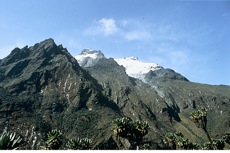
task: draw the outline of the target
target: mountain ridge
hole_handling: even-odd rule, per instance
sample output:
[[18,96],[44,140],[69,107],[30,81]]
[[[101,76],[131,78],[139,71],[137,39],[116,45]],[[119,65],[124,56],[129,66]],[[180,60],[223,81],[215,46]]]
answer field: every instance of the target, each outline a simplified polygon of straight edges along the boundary
[[[144,77],[145,81],[128,75],[124,66],[118,64],[114,58],[105,58],[102,52],[100,58],[95,61],[86,57],[85,64],[78,63],[76,59],[61,45],[56,45],[53,39],[47,39],[30,47],[27,46],[21,49],[16,48],[6,57],[0,61],[0,126],[2,130],[7,126],[9,130],[21,129],[25,130],[15,130],[23,135],[34,126],[43,137],[49,130],[57,128],[61,130],[67,138],[80,137],[87,137],[93,140],[93,149],[116,149],[117,147],[111,129],[113,125],[113,120],[120,117],[128,117],[133,119],[144,120],[148,122],[150,126],[149,131],[144,140],[154,142],[150,149],[163,149],[164,147],[162,140],[163,135],[167,132],[174,132],[179,130],[187,137],[193,135],[193,141],[202,142],[208,141],[204,133],[200,132],[201,136],[195,134],[194,131],[198,131],[189,118],[190,112],[201,107],[207,108],[208,118],[208,128],[211,137],[217,138],[226,131],[229,131],[230,123],[229,115],[230,99],[230,87],[226,86],[215,86],[196,83],[191,82],[183,76],[170,69],[163,68],[146,73]],[[85,52],[95,53],[93,50],[87,49]]]
[[[127,74],[131,77],[142,80],[143,82],[147,83],[146,78],[147,77],[148,78],[152,73],[152,78],[155,73],[153,71],[162,70],[162,73],[161,75],[160,73],[161,71],[158,71],[158,73],[157,77],[161,77],[169,75],[168,76],[169,78],[180,79],[184,80],[189,81],[189,80],[181,75],[177,73],[171,69],[165,69],[161,66],[159,64],[153,63],[148,63],[140,61],[137,57],[134,57],[130,56],[132,57],[118,58],[114,59],[117,63],[125,68]],[[99,50],[99,51],[91,49],[84,49],[79,55],[75,56],[75,57],[79,64],[80,62],[80,66],[85,67],[91,67],[97,63],[100,59],[106,58],[103,53]],[[180,75],[181,77],[182,78],[176,77],[176,75],[178,76]],[[175,76],[172,75],[175,74]]]

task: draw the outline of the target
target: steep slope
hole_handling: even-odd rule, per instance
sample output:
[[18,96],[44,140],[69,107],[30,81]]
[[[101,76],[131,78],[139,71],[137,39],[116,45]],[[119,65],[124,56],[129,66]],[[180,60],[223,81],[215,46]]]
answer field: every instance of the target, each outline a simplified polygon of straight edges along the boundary
[[[151,109],[155,108],[161,112],[167,112],[171,121],[171,117],[179,121],[178,115],[179,109],[176,102],[172,103],[170,97],[167,99],[163,97],[157,88],[150,83],[150,80],[169,80],[173,79],[176,80],[189,81],[181,75],[170,69],[165,69],[157,64],[153,63],[145,63],[140,61],[136,58],[132,57],[133,58],[115,59],[107,59],[106,57],[96,56],[102,53],[99,51],[93,51],[94,56],[91,56],[92,52],[87,53],[84,49],[83,52],[77,56],[79,59],[83,59],[87,61],[94,61],[92,65],[89,67],[82,65],[85,69],[89,70],[90,74],[99,81],[100,84],[107,90],[109,90],[107,95],[115,102],[119,103],[117,99],[122,96],[116,94],[120,92],[118,89],[124,89],[122,97],[123,96],[128,97],[121,103],[123,104],[118,104],[121,109],[123,105],[126,105],[130,95],[135,94],[133,101],[139,101],[143,102],[146,107],[151,110]],[[130,111],[122,111],[126,113]],[[158,100],[162,98],[165,100]],[[130,105],[128,108],[132,108]],[[158,106],[162,108],[157,108]],[[141,107],[138,109],[142,109]],[[158,116],[161,117],[161,115]]]
[[160,139],[163,135],[166,129],[173,130],[171,127],[170,121],[172,118],[176,118],[175,114],[173,113],[173,109],[168,106],[161,97],[157,95],[156,91],[148,85],[137,79],[129,77],[126,73],[124,67],[120,66],[112,58],[108,59],[105,58],[98,61],[95,65],[91,67],[85,68],[92,76],[98,80],[98,83],[102,85],[104,90],[104,95],[106,95],[110,100],[115,102],[119,107],[124,116],[130,117],[131,119],[147,120],[150,126],[149,133],[145,136],[149,140],[155,140],[155,142],[159,142],[161,145]]
[[[174,130],[172,127],[172,120],[180,121],[178,114],[178,107],[176,103],[172,105],[166,101],[158,94],[154,88],[147,84],[142,81],[148,73],[148,68],[152,73],[151,69],[156,71],[160,69],[165,71],[169,71],[171,75],[165,74],[158,77],[168,79],[172,75],[178,75],[174,71],[166,69],[165,70],[161,67],[157,65],[153,67],[154,64],[147,63],[147,64],[135,60],[137,59],[126,59],[122,60],[123,64],[122,66],[118,64],[115,60],[111,58],[108,59],[104,57],[97,60],[92,66],[88,67],[83,66],[93,77],[97,79],[99,84],[101,84],[104,90],[104,94],[117,104],[121,110],[124,115],[134,119],[146,120],[150,125],[150,132],[146,137],[150,139],[158,139],[163,136],[166,131],[170,131]],[[127,67],[131,68],[130,63],[134,63],[139,65],[139,67],[144,68],[144,71],[140,70],[141,74],[136,73],[137,79],[129,76],[127,73],[127,70],[123,65]],[[92,60],[97,59],[95,55],[93,58],[85,54],[83,58]],[[81,57],[81,53],[80,55],[77,57]],[[142,76],[141,80],[139,76]],[[136,65],[133,66],[136,67]]]
[[[149,83],[169,105],[177,105],[179,117],[180,116],[188,118],[191,111],[198,109],[202,107],[207,108],[208,120],[207,126],[211,136],[212,137],[220,138],[222,134],[229,130],[230,124],[230,120],[229,116],[230,112],[229,108],[230,106],[230,86],[218,86],[201,84],[197,83],[187,82],[179,80],[170,80],[165,81],[154,79],[148,82]],[[185,125],[186,125],[188,129],[194,133],[194,126],[183,121]]]
[[[146,120],[151,123],[152,131],[156,131],[151,136],[160,134],[170,131],[181,131],[186,137],[190,138],[195,142],[203,142],[208,140],[204,132],[196,127],[189,117],[191,111],[204,107],[208,109],[208,129],[210,132],[212,138],[220,138],[222,134],[229,130],[230,117],[229,119],[230,95],[229,96],[230,86],[218,86],[206,85],[190,82],[187,78],[176,72],[170,69],[166,69],[154,63],[144,63],[135,58],[113,59],[108,59],[104,58],[96,61],[90,68],[86,68],[94,78],[96,78],[101,85],[105,88],[105,94],[111,99],[116,102],[126,116],[133,118],[137,118]],[[144,109],[147,113],[142,113]],[[153,118],[151,118],[149,114],[152,114]]]
[[[102,94],[102,88],[93,77],[92,77],[80,67],[74,57],[71,56],[66,49],[61,46],[62,45],[57,46],[52,39],[48,39],[31,47],[25,47],[21,49],[17,48],[12,51],[10,55],[0,61],[0,86],[18,101],[8,99],[7,102],[2,101],[0,106],[2,111],[7,111],[8,114],[5,118],[11,126],[8,128],[21,129],[31,129],[34,125],[39,132],[46,132],[51,129],[58,128],[69,137],[77,137],[75,136],[88,137],[94,139],[98,139],[102,137],[98,135],[99,132],[100,134],[111,132],[111,122],[116,116],[120,116],[120,111],[116,104]],[[10,103],[9,107],[5,107],[6,103]],[[1,122],[1,126],[3,127],[4,122]]]

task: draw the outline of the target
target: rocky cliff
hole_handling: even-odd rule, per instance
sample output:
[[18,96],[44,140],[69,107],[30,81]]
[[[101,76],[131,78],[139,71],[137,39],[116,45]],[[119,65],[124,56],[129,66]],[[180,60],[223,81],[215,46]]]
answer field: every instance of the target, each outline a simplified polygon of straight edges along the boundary
[[43,133],[55,128],[62,130],[67,136],[72,137],[83,136],[98,139],[102,137],[98,133],[102,134],[107,132],[110,128],[111,122],[114,118],[121,116],[121,113],[118,106],[101,93],[103,89],[92,76],[82,69],[74,58],[61,45],[57,46],[52,39],[48,39],[31,47],[25,47],[21,49],[17,48],[12,51],[10,55],[0,61],[0,71],[1,101],[1,125],[2,129],[7,124],[11,128],[16,129],[20,127],[21,132],[27,132],[22,129],[30,129],[34,126],[39,132]]

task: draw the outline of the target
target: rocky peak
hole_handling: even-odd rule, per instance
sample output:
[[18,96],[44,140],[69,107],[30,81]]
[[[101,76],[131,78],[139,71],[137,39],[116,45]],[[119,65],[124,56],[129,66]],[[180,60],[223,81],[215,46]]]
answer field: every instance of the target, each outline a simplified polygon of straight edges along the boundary
[[165,80],[170,79],[174,80],[189,81],[187,78],[178,73],[171,69],[167,69],[169,68],[165,69],[159,69],[154,71],[150,70],[145,76],[145,80],[148,82],[151,82],[151,80],[154,81],[157,79]]
[[[1,70],[0,79],[1,80],[0,84],[7,88],[11,89],[12,92],[20,93],[22,89],[23,90],[27,90],[22,88],[22,82],[26,89],[28,87],[25,83],[33,81],[35,86],[34,87],[34,92],[40,92],[45,84],[48,85],[47,79],[57,80],[60,76],[61,68],[69,67],[68,71],[71,71],[65,75],[61,77],[66,77],[75,71],[79,72],[80,67],[75,59],[69,54],[67,50],[60,45],[58,47],[55,43],[53,39],[47,39],[30,47],[26,46],[22,49],[16,48],[12,51],[10,55],[9,55],[0,62],[0,66]],[[43,76],[46,83],[44,84],[41,82]],[[35,79],[37,82],[34,83]]]
[[89,48],[90,49],[84,49],[79,55],[75,56],[75,57],[79,64],[83,67],[90,67],[96,64],[100,59],[105,58],[104,54],[99,50],[93,50]]
[[[188,81],[186,78],[172,70],[166,69],[163,68],[163,67],[156,63],[150,63],[144,62],[139,60],[138,57],[130,56],[132,57],[129,57],[114,59],[117,63],[118,65],[123,66],[128,76],[138,79],[148,84],[151,79],[157,79],[159,78],[164,79],[168,79],[181,80]],[[102,59],[106,59],[103,53],[99,50],[94,50],[90,48],[86,49],[84,49],[79,55],[75,56],[75,58],[78,62],[80,66],[85,68],[90,67],[92,67],[96,65],[100,66],[96,64]],[[106,65],[109,63],[103,63]]]
[[105,57],[104,56],[104,54],[99,50],[94,50],[90,48],[86,48],[88,49],[84,49],[80,54],[81,55],[86,55],[95,54],[101,56]]
[[39,56],[44,56],[48,57],[48,55],[50,55],[56,52],[56,54],[61,53],[58,51],[65,49],[61,47],[63,46],[57,46],[54,41],[54,40],[50,38],[51,39],[47,39],[39,43],[37,43],[33,46],[30,47],[26,46],[20,49],[21,48],[16,48],[13,50],[12,50],[10,54],[1,61],[0,65],[7,65],[12,64],[16,62],[18,62],[22,60],[29,59],[27,58],[32,57],[36,58]]
[[53,39],[52,38],[48,38],[50,39],[47,39],[41,42],[34,45],[35,46],[30,47],[31,50],[38,49],[48,50],[53,47],[56,47],[56,45]]
[[[11,126],[11,128],[20,129],[20,132],[25,132],[33,126],[40,132],[56,128],[61,130],[67,135],[72,135],[76,136],[80,135],[85,136],[86,134],[91,138],[92,136],[111,128],[109,127],[111,122],[115,116],[120,116],[120,110],[116,104],[103,95],[102,91],[103,89],[91,75],[80,67],[75,58],[69,54],[67,50],[60,45],[56,45],[53,39],[48,39],[30,47],[16,48],[6,57],[0,61],[0,115],[1,119],[0,124],[0,128],[4,128],[4,122],[7,121]],[[92,127],[108,127],[104,129],[97,129]],[[24,127],[17,128],[22,123]],[[92,128],[96,134],[91,133]],[[102,111],[106,118],[102,117]]]
[[[52,39],[48,39],[29,47],[27,46],[21,49],[17,48],[9,55],[0,62],[0,87],[2,87],[13,95],[18,96],[25,98],[28,97],[25,101],[29,101],[31,95],[35,95],[41,98],[42,103],[45,105],[40,107],[43,110],[51,107],[51,103],[63,102],[64,101],[63,105],[67,109],[71,109],[76,110],[84,108],[92,109],[95,103],[94,102],[101,98],[105,98],[101,94],[101,90],[99,86],[93,78],[86,71],[81,68],[74,57],[70,55],[68,51],[60,45],[58,47]],[[19,56],[15,56],[16,53]]]

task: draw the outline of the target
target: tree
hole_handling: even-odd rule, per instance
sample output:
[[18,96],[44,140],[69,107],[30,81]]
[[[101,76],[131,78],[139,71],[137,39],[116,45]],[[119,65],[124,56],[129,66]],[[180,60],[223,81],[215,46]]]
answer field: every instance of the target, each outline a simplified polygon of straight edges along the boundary
[[191,114],[190,118],[192,119],[197,126],[199,128],[203,128],[201,129],[206,130],[207,120],[207,110],[204,108],[199,109],[201,110],[191,112],[190,114]]
[[[138,149],[142,142],[143,138],[148,132],[149,124],[145,121],[134,120],[134,122],[131,118],[125,117],[121,118],[118,118],[113,121],[114,123],[113,131],[115,136],[119,139],[119,137],[126,138],[129,142],[132,145],[129,147],[133,148]],[[120,143],[122,143],[121,141]]]
[[227,133],[224,133],[222,138],[226,143],[230,144],[230,133],[229,132],[225,132]]
[[177,150],[175,149],[183,150],[181,149],[186,150],[191,149],[195,150],[193,149],[198,149],[199,147],[199,145],[195,143],[192,143],[189,139],[185,138],[183,134],[179,132],[175,132],[177,133],[166,133],[164,138],[163,141],[166,146],[167,149]]
[[224,141],[223,139],[216,139],[212,140],[213,149],[216,150],[223,150],[225,146]]
[[204,108],[199,109],[201,110],[191,112],[191,116],[190,117],[194,122],[197,126],[198,128],[202,128],[206,134],[210,142],[211,145],[212,143],[212,139],[211,139],[209,134],[207,130],[207,125],[206,127],[207,123],[207,110]]
[[176,139],[174,134],[172,133],[166,133],[164,138],[163,141],[167,148],[170,149],[175,150],[176,148]]
[[202,145],[201,149],[204,150],[213,150],[213,147],[211,143],[210,142],[206,142]]
[[191,112],[191,116],[190,117],[194,122],[197,126],[198,128],[202,128],[205,132],[209,140],[209,142],[204,143],[201,148],[201,149],[206,150],[220,150],[224,149],[225,145],[224,142],[230,142],[230,133],[225,133],[222,138],[223,139],[211,139],[209,134],[207,130],[207,110],[204,108],[199,109],[201,110]]
[[124,117],[122,118],[118,118],[113,121],[114,123],[113,131],[115,135],[117,135],[123,137],[128,137],[130,135],[131,129],[131,124],[132,120],[130,118]]
[[202,145],[201,149],[204,150],[223,150],[225,145],[223,140],[221,139],[216,139],[212,140],[212,143],[208,142],[206,142]]

